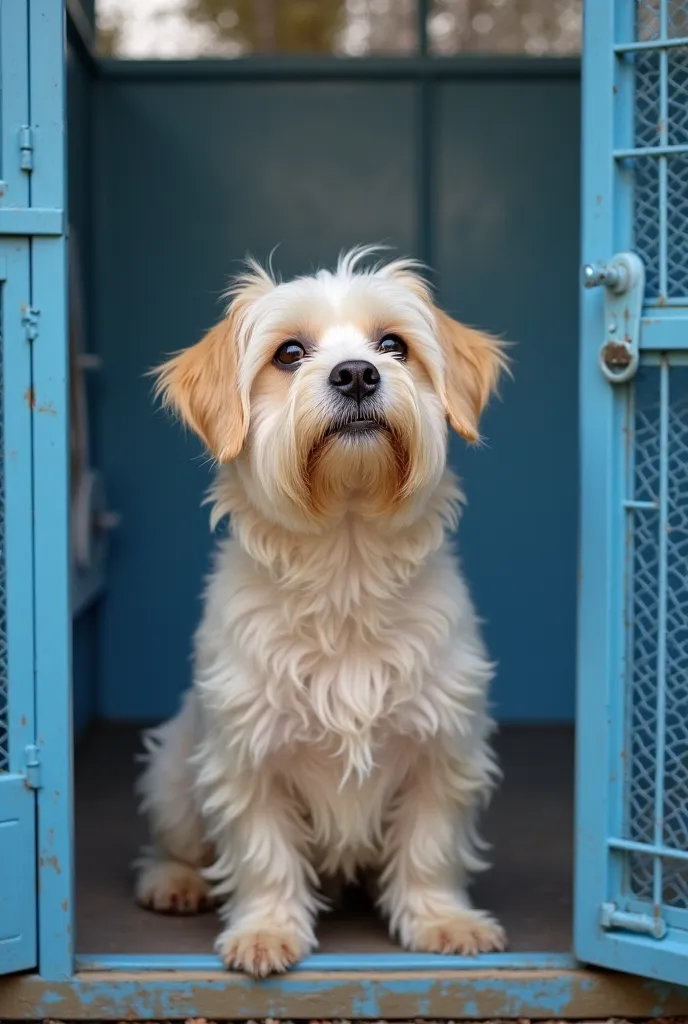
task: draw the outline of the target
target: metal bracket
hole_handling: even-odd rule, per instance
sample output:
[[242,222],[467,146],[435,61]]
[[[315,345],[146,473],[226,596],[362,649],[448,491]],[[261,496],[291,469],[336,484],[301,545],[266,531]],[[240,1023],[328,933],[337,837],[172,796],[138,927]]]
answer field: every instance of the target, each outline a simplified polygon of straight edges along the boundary
[[635,253],[622,253],[615,256],[609,264],[586,265],[583,270],[583,280],[586,288],[604,287],[604,325],[605,339],[599,354],[600,367],[607,380],[613,383],[624,383],[634,376],[638,368],[640,324],[644,296],[645,274],[643,262]]
[[39,310],[33,307],[26,307],[22,316],[22,324],[23,324],[27,341],[31,342],[35,341],[38,336],[38,319],[40,314]]
[[41,786],[41,771],[40,752],[37,746],[33,745],[28,745],[25,750],[26,785],[31,789],[38,790]]
[[10,208],[0,207],[0,235],[19,236],[61,236],[64,232],[64,212],[60,209],[54,208]]
[[33,155],[34,151],[33,132],[31,127],[26,125],[21,127],[19,134],[20,154],[20,165],[21,169],[27,172],[33,171]]
[[659,916],[652,916],[644,914],[628,912],[619,910],[614,902],[606,902],[600,906],[600,926],[605,930],[619,929],[636,933],[649,935],[659,940],[665,937],[667,930],[666,922]]

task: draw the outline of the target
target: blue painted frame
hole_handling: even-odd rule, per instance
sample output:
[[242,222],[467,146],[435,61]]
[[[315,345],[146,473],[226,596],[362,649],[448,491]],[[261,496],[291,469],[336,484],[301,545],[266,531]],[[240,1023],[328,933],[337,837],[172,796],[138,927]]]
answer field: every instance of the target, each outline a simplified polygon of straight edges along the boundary
[[[540,953],[516,954],[494,953],[481,955],[480,960],[466,956],[402,952],[383,954],[370,953],[352,954],[312,954],[299,963],[298,970],[341,974],[353,971],[404,973],[475,970],[476,966],[485,971],[518,970],[572,970],[577,964],[572,954]],[[76,955],[75,964],[77,971],[111,971],[154,972],[179,970],[212,973],[225,971],[220,959],[213,955],[186,955],[164,954],[139,955],[129,954],[104,954],[100,955]]]
[[[657,510],[660,547],[657,704],[658,732],[654,848],[622,839],[629,796],[627,762],[633,650],[629,648],[632,624],[633,470],[635,385],[610,385],[599,370],[599,353],[604,337],[604,297],[601,289],[584,292],[581,313],[581,520],[578,685],[575,952],[582,961],[677,983],[688,981],[688,929],[683,912],[664,913],[668,932],[660,938],[623,929],[637,927],[643,914],[646,932],[662,930],[657,920],[663,915],[661,879],[655,868],[654,906],[631,900],[626,857],[632,849],[670,854],[662,844],[661,820],[665,618],[661,613],[666,594],[666,560],[667,458],[669,356],[673,365],[686,359],[688,318],[685,299],[658,300],[645,310],[640,333],[641,363],[659,364],[662,394],[662,452]],[[583,80],[583,185],[582,190],[583,262],[608,262],[616,252],[632,249],[635,238],[632,160],[650,150],[636,148],[634,135],[635,77],[632,55],[644,49],[661,49],[660,143],[650,151],[660,164],[658,202],[660,290],[666,295],[666,244],[669,209],[666,185],[666,153],[688,153],[688,147],[668,147],[666,66],[667,2],[663,0],[658,40],[635,42],[635,4],[628,0],[588,0],[585,7]],[[613,928],[601,913],[605,903],[622,910]]]
[[42,311],[40,343],[35,346],[34,482],[35,604],[36,738],[42,762],[42,783],[38,800],[39,901],[39,969],[44,978],[61,978],[73,971],[73,813],[70,566],[69,561],[69,407],[66,244],[65,19],[63,5],[51,0],[29,0],[31,114],[36,136],[36,157],[32,180],[32,204],[49,212],[60,225],[60,234],[32,237],[32,281],[34,305]]
[[[32,221],[32,304],[42,310],[40,342],[34,350],[33,399],[35,518],[36,728],[42,763],[42,784],[38,805],[39,848],[41,853],[39,923],[40,974],[0,981],[0,1017],[108,1019],[134,1015],[141,1020],[195,1015],[247,1017],[272,1016],[311,1017],[328,1015],[368,1018],[401,1016],[532,1017],[688,1014],[688,990],[585,971],[569,956],[498,954],[479,959],[408,954],[310,957],[291,974],[258,982],[219,971],[214,957],[73,957],[72,808],[69,563],[68,558],[68,389],[64,212],[64,46],[62,12],[53,0],[30,0],[32,123],[36,123],[36,166],[32,204],[41,211]],[[615,489],[606,472],[620,429],[619,402],[597,372],[596,348],[600,311],[594,296],[584,307],[584,353],[595,351],[595,360],[582,360],[586,395],[583,435],[584,516],[581,651],[582,680],[580,711],[586,730],[579,747],[579,881],[585,912],[590,905],[584,886],[604,892],[604,869],[596,857],[605,834],[608,794],[599,784],[599,766],[610,758],[610,729],[600,710],[610,706],[609,694],[598,682],[608,682],[614,649],[604,612],[614,569],[611,516],[598,517],[601,508],[611,514]],[[601,172],[608,202],[613,195],[613,170],[593,134],[588,185]],[[613,242],[604,212],[586,223],[586,238],[597,257]],[[600,0],[589,0],[587,33],[608,27]],[[603,761],[585,758],[589,742],[598,743]],[[605,82],[608,69],[597,68],[591,84]],[[587,941],[587,920],[583,914],[581,937]],[[39,164],[40,152],[50,158]]]
[[337,973],[299,970],[257,982],[242,975],[223,972],[151,972],[149,976],[124,971],[82,972],[61,982],[46,982],[38,977],[17,978],[0,985],[0,1013],[5,1018],[47,1018],[105,1020],[129,1019],[146,1020],[177,1019],[200,1016],[210,1019],[350,1019],[395,1020],[421,1017],[440,1019],[591,1019],[611,1017],[650,1017],[683,1015],[688,1007],[687,992],[635,978],[578,969],[545,969],[522,971],[490,970],[393,972],[356,969]]
[[3,528],[0,542],[3,548],[4,635],[7,700],[5,719],[7,730],[6,757],[0,757],[0,860],[4,867],[0,880],[0,975],[36,965],[35,818],[35,793],[25,785],[27,749],[35,742],[34,677],[32,490],[32,346],[27,336],[25,317],[31,306],[29,239],[12,233],[12,216],[20,216],[30,203],[30,179],[21,165],[19,142],[21,127],[29,123],[28,17],[26,2],[0,5],[0,65],[4,86],[0,94],[0,151],[3,182],[0,203],[0,326],[2,346],[2,434]]

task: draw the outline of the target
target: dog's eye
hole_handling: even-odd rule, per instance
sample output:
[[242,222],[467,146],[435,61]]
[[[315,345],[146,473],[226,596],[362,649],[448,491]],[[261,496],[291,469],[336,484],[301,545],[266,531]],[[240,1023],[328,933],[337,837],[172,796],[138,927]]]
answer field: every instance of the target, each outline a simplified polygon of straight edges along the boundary
[[384,354],[388,354],[402,360],[406,358],[408,350],[404,341],[396,335],[392,334],[388,334],[381,339],[378,345],[378,351]]
[[304,346],[296,340],[290,340],[282,344],[275,354],[273,361],[279,367],[292,368],[304,358],[306,354]]

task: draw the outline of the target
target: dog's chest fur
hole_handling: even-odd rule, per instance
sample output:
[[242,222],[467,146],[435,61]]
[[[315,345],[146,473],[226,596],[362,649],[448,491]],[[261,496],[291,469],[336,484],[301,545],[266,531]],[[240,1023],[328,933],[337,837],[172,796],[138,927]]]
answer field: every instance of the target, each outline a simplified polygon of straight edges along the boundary
[[314,842],[336,860],[355,847],[359,864],[363,848],[376,846],[385,809],[426,743],[458,718],[466,721],[472,714],[470,695],[453,693],[450,677],[456,669],[452,652],[464,626],[472,628],[472,611],[462,582],[444,546],[442,521],[428,517],[421,524],[392,536],[378,523],[352,518],[329,536],[294,539],[257,526],[224,543],[209,587],[206,615],[197,640],[197,678],[204,704],[212,709],[213,729],[221,728],[237,766],[274,764],[285,788],[298,799],[311,823]]

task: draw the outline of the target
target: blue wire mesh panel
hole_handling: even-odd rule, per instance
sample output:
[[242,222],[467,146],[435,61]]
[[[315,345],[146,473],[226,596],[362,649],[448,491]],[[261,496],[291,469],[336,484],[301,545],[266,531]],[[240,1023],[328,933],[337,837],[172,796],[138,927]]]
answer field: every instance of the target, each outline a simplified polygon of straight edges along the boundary
[[633,176],[634,247],[646,264],[646,293],[650,304],[682,303],[688,300],[688,47],[677,42],[688,37],[688,0],[636,0],[636,42],[650,47],[638,50],[629,49],[621,56],[621,60],[633,62],[634,72],[634,119],[632,148],[635,154],[629,161]]
[[672,146],[688,144],[688,51],[684,47],[668,51],[667,61],[668,83],[667,95],[668,113],[668,143]]
[[581,351],[595,355],[623,321],[626,341],[635,341],[637,299],[642,298],[638,341],[640,365],[602,391],[596,367],[583,361],[581,379],[582,516],[577,801],[580,841],[576,853],[575,954],[581,961],[671,983],[686,984],[688,943],[688,0],[591,0],[586,5],[585,41],[584,166],[583,249],[586,259],[606,261],[634,249],[645,266],[645,295],[627,293],[618,316],[608,290],[583,304]]
[[666,13],[667,27],[666,36],[671,39],[688,36],[688,3],[684,0],[636,0],[637,9],[636,28],[636,37],[639,41],[648,42],[660,39],[662,35],[662,7]]
[[646,278],[646,294],[650,301],[660,294],[659,272],[660,256],[659,221],[658,217],[659,203],[659,171],[660,161],[653,157],[639,157],[634,160],[634,227],[635,235],[633,247],[645,264]]
[[630,697],[626,728],[627,769],[625,838],[638,847],[628,855],[627,887],[631,896],[652,905],[688,910],[688,650],[688,365],[670,367],[667,357],[662,357],[659,366],[642,367],[635,384],[634,439],[628,537],[630,566],[626,600],[628,625],[627,682]]
[[2,324],[0,319],[0,772],[7,771],[9,767],[8,691],[7,651],[6,606],[5,540],[4,521],[5,496],[4,479],[4,385],[3,347]]
[[[667,192],[667,244],[666,251],[667,287],[666,294],[668,298],[680,298],[684,300],[688,295],[688,155],[672,157],[666,161]],[[686,107],[684,113],[684,119],[688,110],[688,96],[686,96]]]

